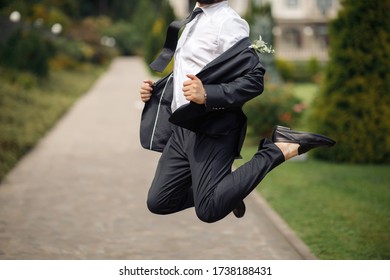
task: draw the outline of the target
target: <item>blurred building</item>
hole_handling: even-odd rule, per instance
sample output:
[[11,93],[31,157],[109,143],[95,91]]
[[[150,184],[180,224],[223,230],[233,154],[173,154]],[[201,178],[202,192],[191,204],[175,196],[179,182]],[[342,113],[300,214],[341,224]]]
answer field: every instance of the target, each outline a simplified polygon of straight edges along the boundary
[[[229,0],[230,6],[243,16],[254,6],[260,6],[270,2],[272,9],[272,14],[275,21],[275,26],[272,31],[274,36],[274,47],[276,50],[276,55],[280,58],[288,60],[307,60],[314,57],[320,61],[326,61],[328,58],[328,48],[329,42],[327,25],[328,21],[336,16],[340,8],[340,0]],[[195,1],[191,0],[170,0],[177,16],[183,19],[194,6]]]
[[340,8],[339,0],[272,0],[272,13],[275,20],[275,26],[273,30],[275,48],[277,52],[278,57],[290,60],[307,60],[314,57],[320,61],[324,61],[328,60],[328,48],[329,44],[328,29],[328,21],[336,16]]

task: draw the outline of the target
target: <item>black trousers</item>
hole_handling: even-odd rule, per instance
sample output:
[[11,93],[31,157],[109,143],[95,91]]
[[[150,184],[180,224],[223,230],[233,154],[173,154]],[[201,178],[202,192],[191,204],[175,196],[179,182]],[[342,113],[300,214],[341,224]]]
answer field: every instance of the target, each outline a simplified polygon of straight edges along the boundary
[[242,200],[251,192],[270,171],[284,161],[284,156],[278,147],[267,139],[261,141],[258,151],[251,160],[232,172],[232,165],[236,155],[241,130],[233,131],[224,136],[212,137],[194,132],[175,126],[173,133],[165,148],[159,161],[155,176],[148,194],[147,204],[150,211],[157,214],[171,214],[193,206],[199,219],[209,223],[218,221],[228,215],[236,206]]

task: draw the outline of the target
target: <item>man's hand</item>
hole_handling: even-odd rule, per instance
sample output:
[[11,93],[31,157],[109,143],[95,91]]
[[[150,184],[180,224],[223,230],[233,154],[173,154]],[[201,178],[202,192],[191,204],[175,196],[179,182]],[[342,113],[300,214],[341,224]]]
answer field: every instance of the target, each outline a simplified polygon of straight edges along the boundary
[[141,86],[140,92],[141,100],[144,102],[146,102],[150,100],[152,93],[153,88],[152,87],[153,82],[150,80],[144,80]]
[[187,74],[187,76],[190,80],[185,81],[183,84],[183,92],[186,99],[186,100],[194,102],[198,104],[205,104],[206,97],[206,93],[202,82],[199,78],[194,75],[190,74]]

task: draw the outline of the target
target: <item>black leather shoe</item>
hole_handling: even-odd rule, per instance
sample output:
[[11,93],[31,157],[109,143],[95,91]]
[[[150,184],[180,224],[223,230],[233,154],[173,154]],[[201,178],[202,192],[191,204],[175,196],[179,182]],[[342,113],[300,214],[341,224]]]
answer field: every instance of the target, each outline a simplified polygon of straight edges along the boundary
[[243,201],[241,200],[233,211],[233,214],[238,218],[242,218],[244,215],[246,211],[246,207]]
[[298,155],[305,153],[314,148],[321,147],[329,147],[333,146],[336,142],[328,137],[318,134],[311,133],[305,132],[300,132],[292,130],[289,128],[281,126],[276,126],[273,132],[272,136],[272,140],[275,144],[276,142],[291,143],[295,143],[301,145],[298,149]]

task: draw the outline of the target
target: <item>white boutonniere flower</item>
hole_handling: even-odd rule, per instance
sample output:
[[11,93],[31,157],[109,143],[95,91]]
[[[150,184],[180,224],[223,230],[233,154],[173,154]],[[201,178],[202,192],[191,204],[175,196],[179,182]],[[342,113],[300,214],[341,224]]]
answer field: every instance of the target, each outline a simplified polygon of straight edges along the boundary
[[275,51],[272,47],[272,46],[267,47],[267,43],[262,40],[262,36],[260,35],[258,40],[255,40],[251,46],[249,47],[252,48],[257,52],[260,53],[267,53],[271,54],[275,53]]

